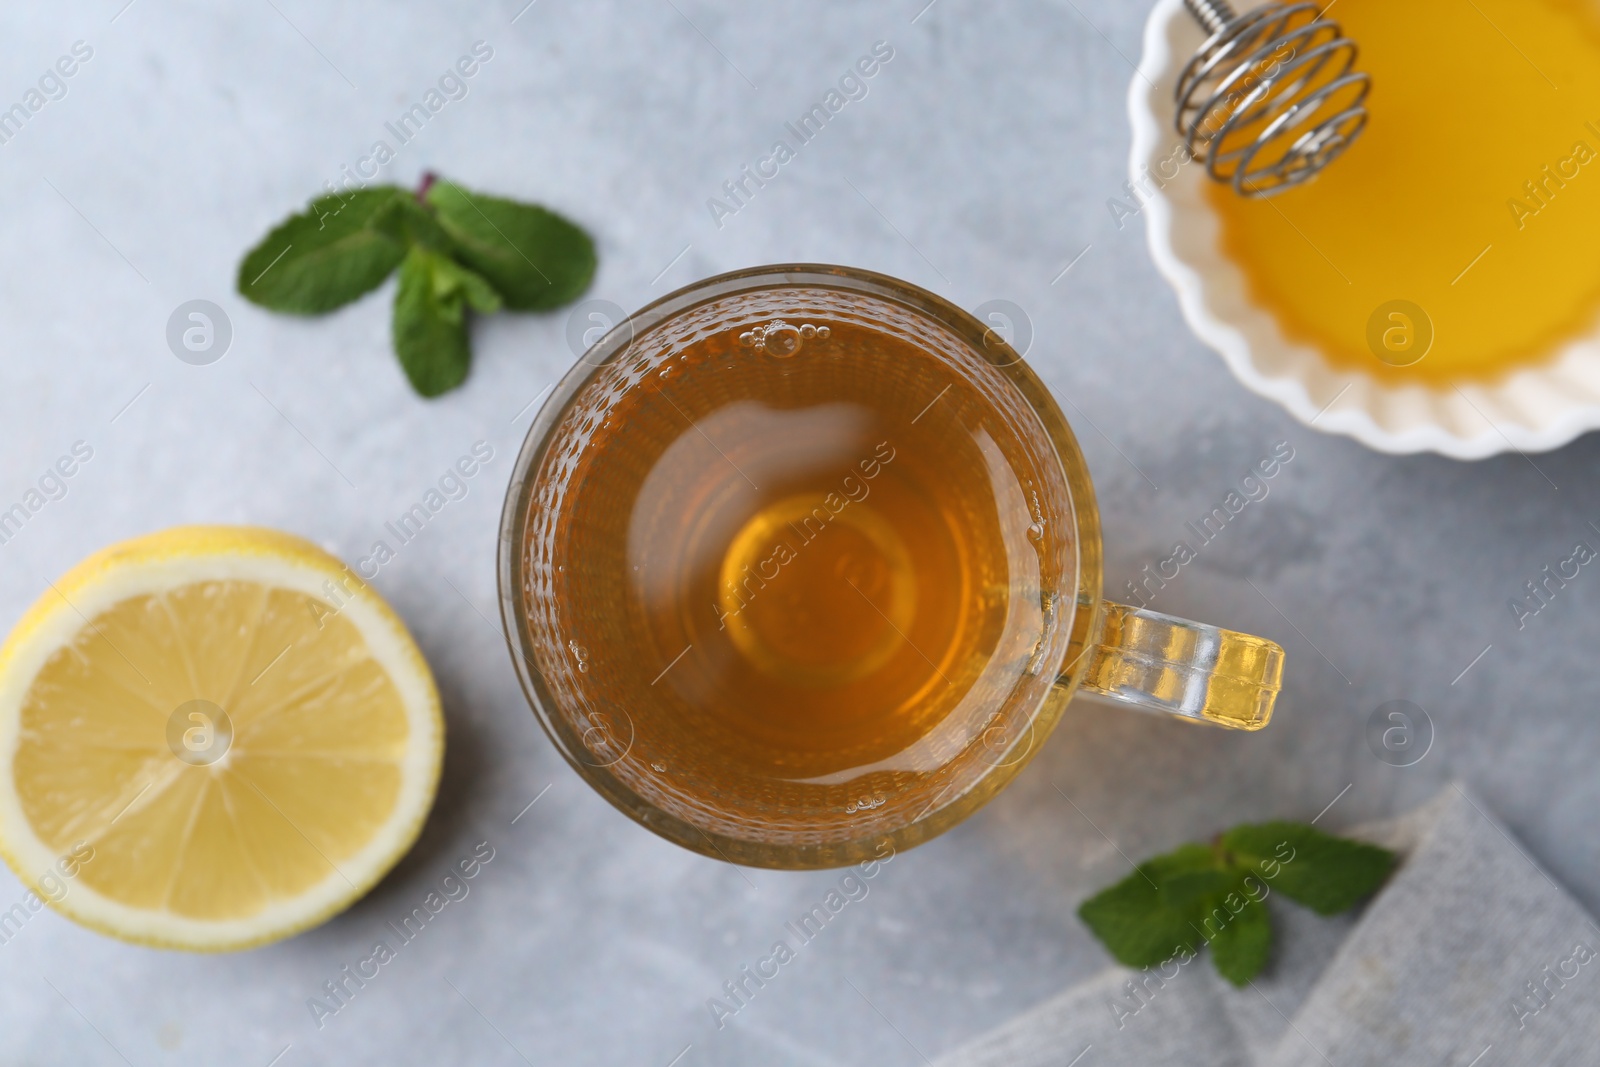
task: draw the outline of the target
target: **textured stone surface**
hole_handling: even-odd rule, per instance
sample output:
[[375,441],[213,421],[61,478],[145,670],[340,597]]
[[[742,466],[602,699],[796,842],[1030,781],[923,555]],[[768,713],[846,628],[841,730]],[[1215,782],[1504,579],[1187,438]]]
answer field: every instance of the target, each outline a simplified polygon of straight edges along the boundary
[[[1141,219],[1117,229],[1105,204],[1125,179],[1124,103],[1144,5],[1087,0],[1037,4],[780,4],[499,2],[489,5],[260,3],[105,0],[89,6],[16,10],[0,43],[0,99],[8,106],[80,38],[95,54],[0,152],[1,501],[8,506],[76,439],[96,450],[69,489],[0,550],[0,618],[9,623],[71,562],[109,541],[181,521],[252,521],[299,531],[354,560],[477,439],[494,445],[496,460],[375,581],[413,626],[444,691],[451,741],[440,802],[417,849],[371,897],[319,931],[244,956],[192,957],[126,947],[43,913],[0,949],[0,1059],[35,1062],[268,1064],[373,1060],[654,1064],[763,1064],[920,1063],[1103,969],[1107,959],[1072,914],[1079,899],[1126,872],[1126,862],[1247,817],[1313,817],[1332,829],[1409,808],[1460,776],[1589,911],[1600,905],[1600,839],[1592,831],[1600,734],[1591,699],[1600,579],[1587,570],[1519,632],[1506,600],[1600,522],[1595,436],[1553,454],[1473,463],[1382,456],[1306,429],[1240,387],[1188,333],[1146,254]],[[432,404],[413,398],[388,351],[387,292],[318,322],[268,316],[232,295],[234,264],[268,226],[355,160],[478,39],[496,55],[382,174],[409,185],[430,165],[481,189],[546,201],[597,233],[603,262],[593,293],[629,308],[711,272],[782,259],[844,262],[903,276],[969,307],[1005,298],[1026,308],[1036,332],[1030,358],[1079,429],[1104,505],[1109,589],[1119,589],[1280,440],[1297,451],[1271,490],[1160,594],[1156,607],[1279,639],[1290,657],[1278,722],[1262,735],[1232,735],[1084,705],[1074,709],[1013,788],[964,826],[886,866],[870,890],[719,1032],[705,1003],[837,877],[734,870],[657,841],[610,808],[563,766],[526,709],[496,628],[493,551],[500,496],[533,399],[570,363],[565,315],[496,317],[477,332],[477,364],[466,388]],[[497,850],[475,887],[319,1032],[305,1001],[480,840]],[[704,204],[881,38],[896,57],[750,204],[717,227]],[[1380,763],[1365,740],[1368,715],[1395,698],[1426,708],[1437,734],[1427,758],[1407,769]],[[197,297],[222,304],[235,330],[227,357],[203,368],[175,360],[163,336],[172,310]],[[0,873],[0,904],[21,898],[20,884]]]

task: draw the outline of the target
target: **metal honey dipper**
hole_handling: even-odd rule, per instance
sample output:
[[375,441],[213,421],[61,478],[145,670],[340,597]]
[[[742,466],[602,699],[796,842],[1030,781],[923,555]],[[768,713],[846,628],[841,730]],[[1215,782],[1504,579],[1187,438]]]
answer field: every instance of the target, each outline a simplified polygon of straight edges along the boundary
[[1323,18],[1318,3],[1271,3],[1240,15],[1224,0],[1184,0],[1185,6],[1210,35],[1185,68],[1177,83],[1175,124],[1193,158],[1204,161],[1208,175],[1246,197],[1268,197],[1310,180],[1354,143],[1368,121],[1364,103],[1371,85],[1369,76],[1353,69],[1358,49],[1335,22]]

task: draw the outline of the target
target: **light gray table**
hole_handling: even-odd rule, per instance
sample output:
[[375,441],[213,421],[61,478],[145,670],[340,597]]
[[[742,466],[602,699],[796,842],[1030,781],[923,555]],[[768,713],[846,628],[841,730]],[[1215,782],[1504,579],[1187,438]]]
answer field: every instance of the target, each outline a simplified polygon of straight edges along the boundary
[[[162,0],[100,0],[87,6],[15,9],[0,40],[0,107],[19,99],[77,39],[94,54],[0,151],[1,502],[8,505],[78,439],[95,452],[68,487],[0,551],[0,615],[8,625],[58,572],[103,543],[178,522],[247,521],[299,531],[353,560],[476,440],[492,444],[496,459],[376,581],[414,628],[445,693],[450,745],[439,803],[417,849],[370,897],[322,929],[250,954],[203,958],[127,947],[45,913],[0,948],[0,1058],[8,1062],[310,1064],[360,1061],[637,1064],[917,1064],[1100,969],[1107,959],[1072,914],[1082,897],[1126,872],[1126,861],[1250,817],[1322,817],[1330,829],[1411,806],[1452,776],[1464,777],[1591,911],[1600,905],[1600,839],[1593,831],[1600,734],[1592,702],[1600,579],[1586,570],[1520,632],[1506,600],[1581,538],[1600,546],[1595,436],[1552,454],[1464,463],[1382,456],[1305,428],[1243,389],[1187,331],[1145,252],[1142,220],[1117,228],[1106,205],[1125,179],[1125,101],[1144,5],[1095,0],[981,6],[966,0],[720,6],[700,0],[469,5]],[[477,364],[466,388],[430,404],[411,395],[389,351],[387,292],[319,322],[268,316],[233,295],[234,264],[270,225],[359,158],[478,39],[495,54],[380,175],[410,185],[430,166],[474,187],[549,202],[597,234],[602,265],[592,294],[630,308],[708,273],[782,259],[844,262],[903,276],[969,307],[1004,298],[1025,308],[1035,332],[1030,358],[1078,427],[1102,496],[1111,590],[1156,559],[1279,440],[1296,449],[1268,499],[1252,507],[1159,597],[1158,608],[1276,637],[1288,650],[1287,688],[1271,730],[1246,737],[1077,706],[1011,790],[953,833],[901,857],[721,1031],[705,1006],[837,877],[739,870],[659,842],[610,808],[562,764],[526,709],[496,628],[493,550],[501,493],[535,398],[569,363],[565,315],[495,317],[476,332]],[[496,853],[471,890],[319,1031],[305,1003],[480,840]],[[706,204],[881,39],[895,57],[768,186],[718,226]],[[1398,698],[1426,708],[1437,734],[1426,759],[1402,769],[1378,761],[1365,738],[1373,709]],[[179,362],[164,341],[171,311],[197,297],[225,307],[235,334],[225,359],[203,368]],[[22,886],[1,874],[0,903],[20,898]]]

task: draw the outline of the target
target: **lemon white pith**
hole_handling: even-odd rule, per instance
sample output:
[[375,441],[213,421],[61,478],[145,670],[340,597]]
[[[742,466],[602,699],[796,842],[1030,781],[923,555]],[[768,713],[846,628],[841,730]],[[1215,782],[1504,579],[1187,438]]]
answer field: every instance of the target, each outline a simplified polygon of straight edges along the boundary
[[65,857],[76,856],[75,873],[53,906],[88,926],[132,941],[197,950],[229,950],[275,940],[324,921],[369,890],[412,844],[433,801],[444,747],[438,695],[425,661],[394,611],[337,560],[297,537],[249,527],[180,527],[110,547],[80,563],[33,604],[0,651],[0,854],[32,888]]

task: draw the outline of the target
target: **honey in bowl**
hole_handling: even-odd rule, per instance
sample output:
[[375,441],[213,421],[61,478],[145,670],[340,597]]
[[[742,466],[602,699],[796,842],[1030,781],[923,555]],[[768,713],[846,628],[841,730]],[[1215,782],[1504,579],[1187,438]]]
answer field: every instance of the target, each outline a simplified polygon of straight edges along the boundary
[[1341,0],[1332,14],[1361,49],[1359,66],[1372,75],[1371,121],[1358,144],[1312,182],[1267,200],[1249,200],[1218,184],[1205,191],[1221,224],[1221,248],[1243,273],[1254,301],[1271,312],[1290,340],[1318,349],[1335,368],[1433,385],[1493,379],[1552,358],[1565,343],[1593,331],[1600,308],[1600,2],[1589,0]]

